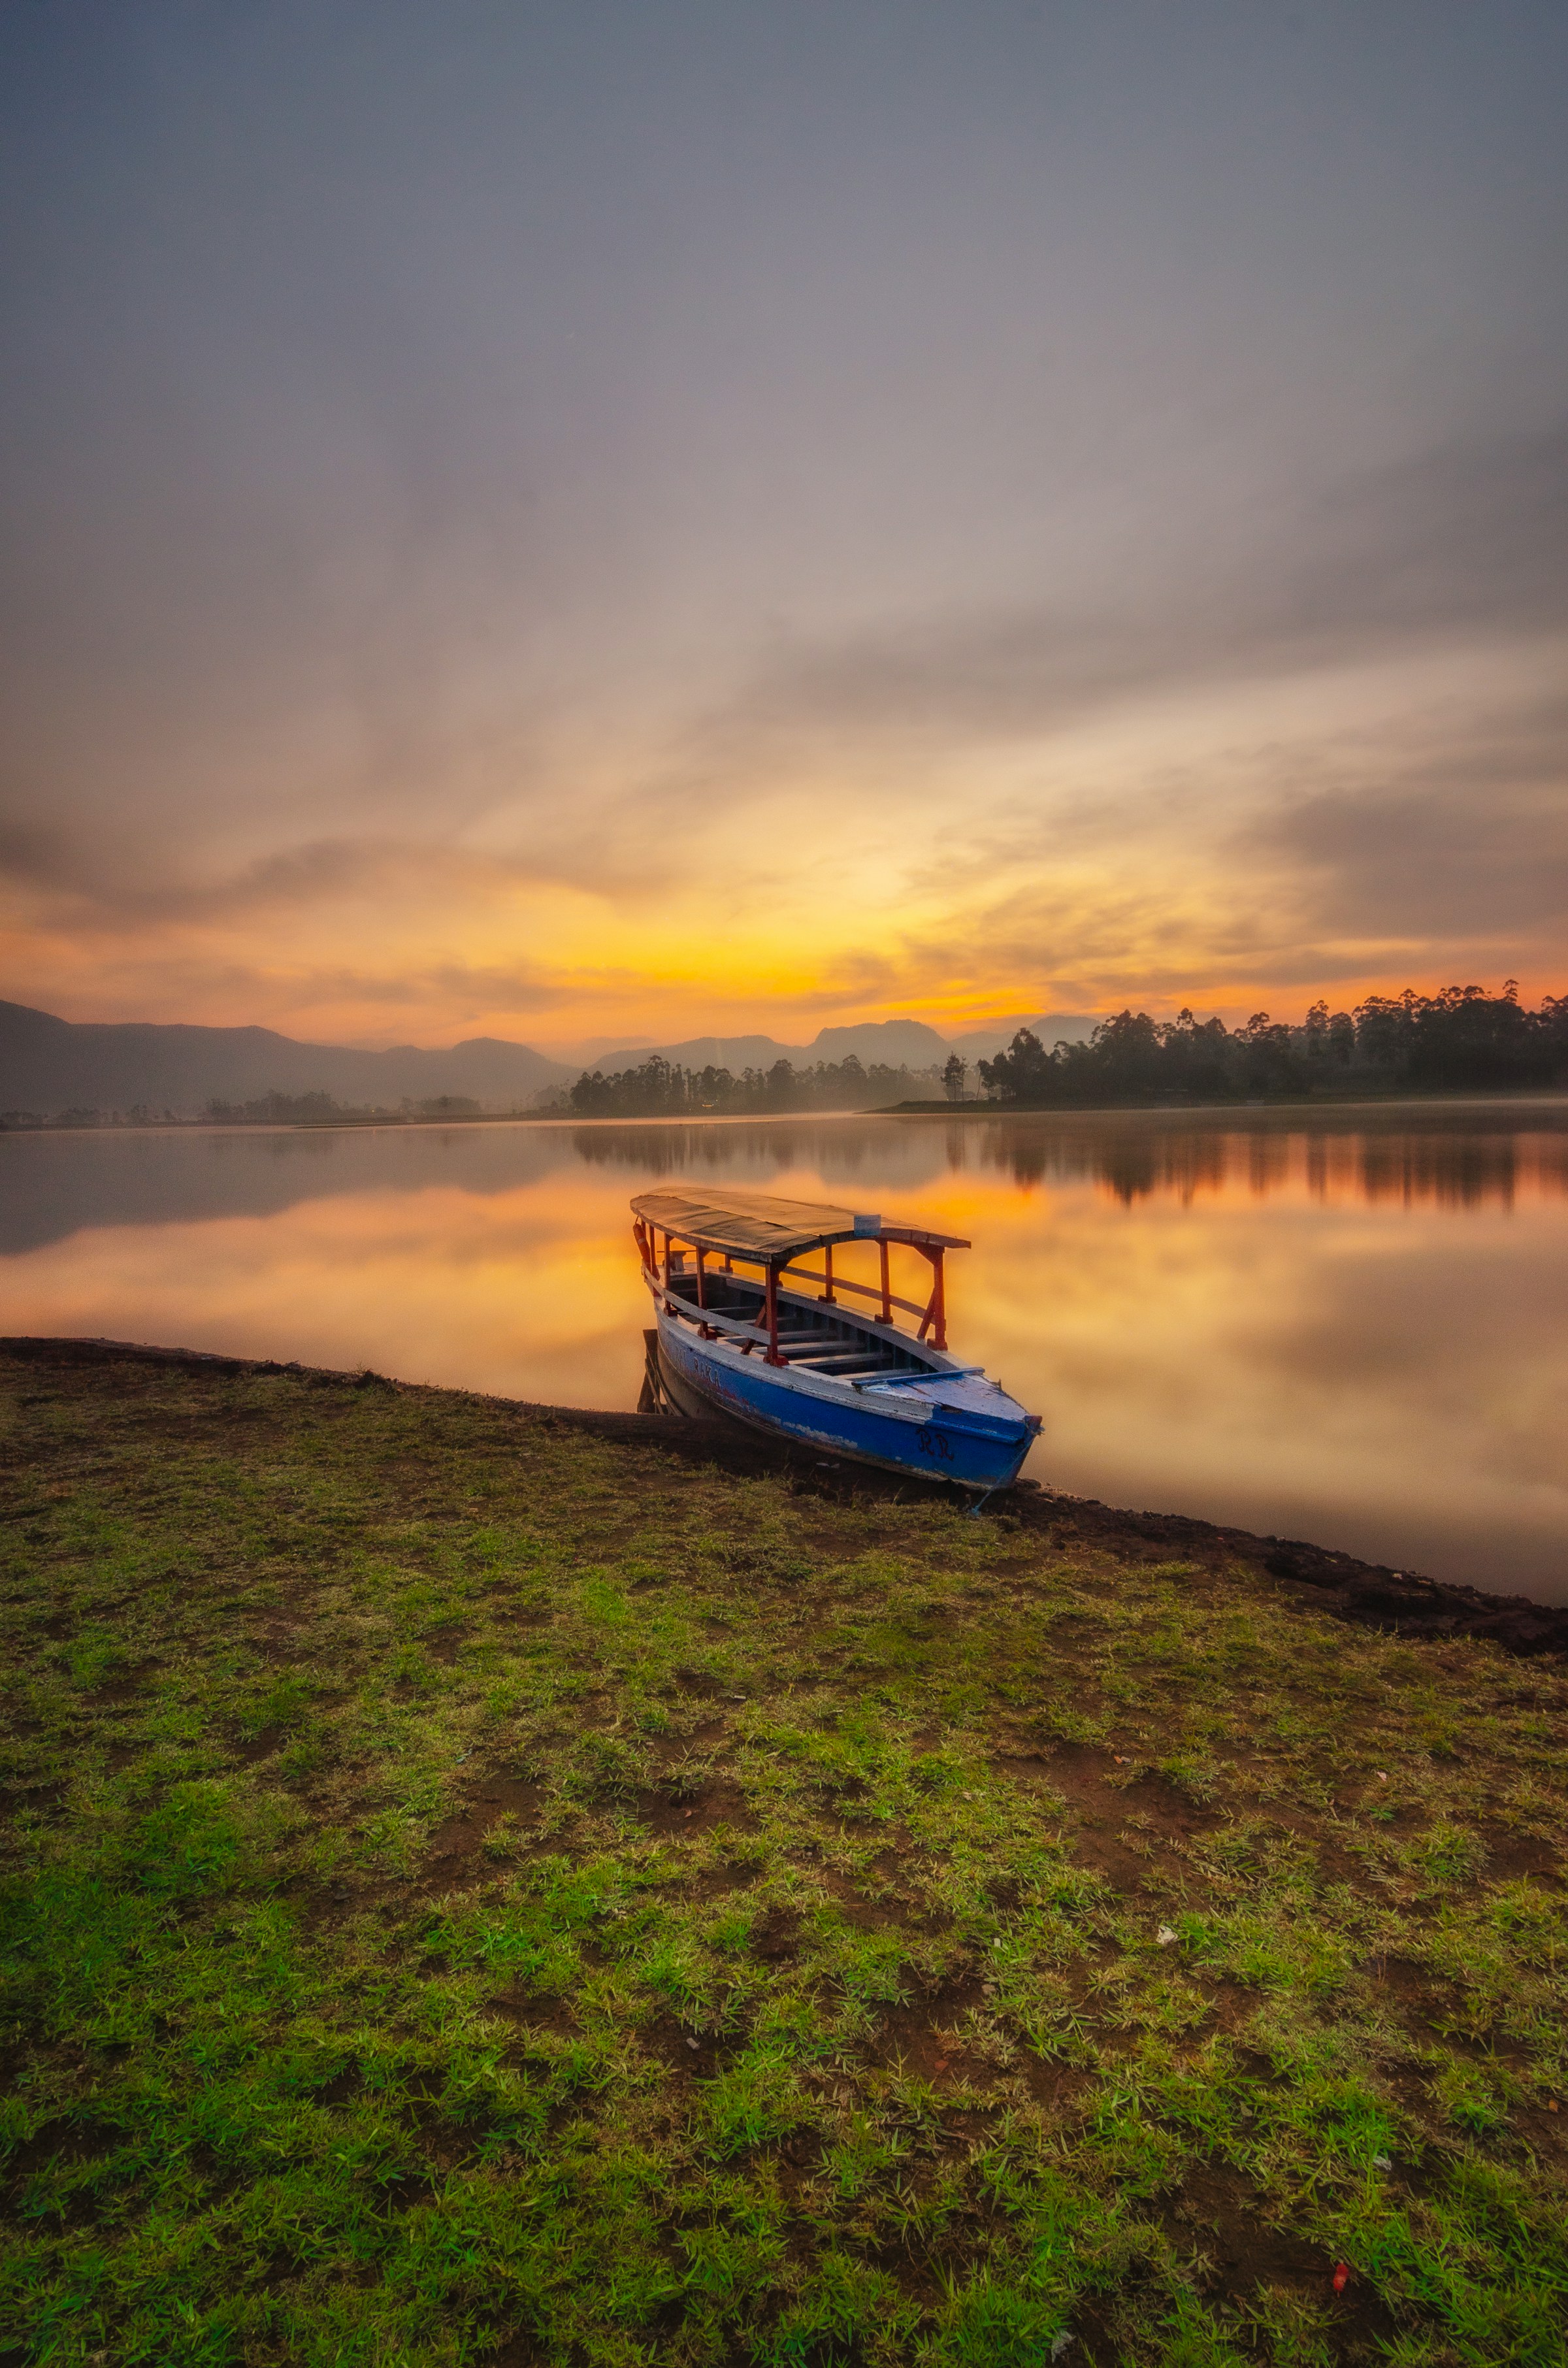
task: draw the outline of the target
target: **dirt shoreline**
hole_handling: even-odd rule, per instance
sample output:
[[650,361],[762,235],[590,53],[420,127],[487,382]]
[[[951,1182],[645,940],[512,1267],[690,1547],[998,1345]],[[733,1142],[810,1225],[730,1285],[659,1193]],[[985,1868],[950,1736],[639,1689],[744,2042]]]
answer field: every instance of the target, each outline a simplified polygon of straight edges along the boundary
[[[1482,1638],[1516,1656],[1568,1656],[1568,1608],[1438,1581],[1298,1540],[1255,1533],[1176,1514],[1116,1508],[1024,1481],[992,1500],[998,1517],[1058,1542],[1076,1540],[1130,1561],[1169,1560],[1173,1552],[1213,1573],[1238,1565],[1272,1582],[1286,1598],[1352,1623],[1416,1639]],[[769,1440],[722,1421],[562,1406],[396,1381],[369,1372],[347,1372],[284,1361],[97,1338],[0,1336],[0,1354],[45,1365],[133,1361],[220,1372],[286,1373],[336,1387],[347,1383],[419,1396],[465,1397],[514,1413],[523,1426],[544,1430],[568,1429],[608,1440],[656,1443],[674,1454],[739,1474],[787,1474],[796,1490],[830,1499],[958,1493]]]

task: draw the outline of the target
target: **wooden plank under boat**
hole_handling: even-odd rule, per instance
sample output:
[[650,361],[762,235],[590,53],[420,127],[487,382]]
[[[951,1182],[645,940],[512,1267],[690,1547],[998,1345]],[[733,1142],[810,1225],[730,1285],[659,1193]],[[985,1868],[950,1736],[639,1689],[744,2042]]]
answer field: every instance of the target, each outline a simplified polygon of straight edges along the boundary
[[[655,1313],[662,1374],[672,1402],[692,1415],[720,1410],[751,1426],[866,1463],[989,1490],[1014,1479],[1041,1424],[976,1366],[961,1363],[947,1351],[944,1254],[969,1242],[927,1228],[883,1222],[880,1215],[749,1192],[656,1190],[633,1197],[634,1234]],[[891,1250],[911,1249],[929,1266],[929,1292],[922,1301],[898,1296],[892,1290]],[[835,1268],[835,1247],[850,1243],[876,1246],[879,1279],[869,1284]],[[895,1309],[917,1318],[914,1331],[897,1326]],[[813,1269],[801,1263],[815,1253],[823,1262]]]

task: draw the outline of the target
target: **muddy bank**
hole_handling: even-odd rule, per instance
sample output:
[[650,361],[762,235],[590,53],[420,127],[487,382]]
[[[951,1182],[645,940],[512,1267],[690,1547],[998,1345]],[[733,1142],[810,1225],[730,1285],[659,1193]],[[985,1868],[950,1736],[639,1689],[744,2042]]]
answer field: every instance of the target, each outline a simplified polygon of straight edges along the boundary
[[[1258,1534],[1176,1514],[1114,1508],[1024,1480],[991,1499],[986,1515],[1063,1542],[1077,1540],[1131,1562],[1187,1560],[1213,1572],[1239,1565],[1272,1582],[1286,1594],[1341,1620],[1412,1638],[1476,1637],[1520,1656],[1568,1656],[1568,1608],[1434,1580],[1418,1573],[1372,1564],[1310,1543]],[[959,1491],[876,1471],[764,1438],[729,1423],[485,1398],[515,1415],[524,1431],[561,1429],[644,1444],[653,1438],[668,1452],[738,1474],[786,1473],[796,1490],[827,1498],[869,1500],[948,1495],[967,1503]],[[17,1337],[0,1338],[0,1353],[49,1367],[129,1360],[223,1372],[284,1373],[337,1387],[347,1383],[418,1396],[422,1385],[289,1363],[107,1340]]]

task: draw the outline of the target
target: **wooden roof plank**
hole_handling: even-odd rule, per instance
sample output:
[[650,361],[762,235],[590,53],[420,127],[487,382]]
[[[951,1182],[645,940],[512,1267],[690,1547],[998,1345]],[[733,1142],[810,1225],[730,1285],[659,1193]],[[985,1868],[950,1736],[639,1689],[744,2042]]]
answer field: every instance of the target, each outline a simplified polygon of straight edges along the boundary
[[765,1264],[780,1263],[815,1247],[852,1240],[885,1241],[928,1248],[968,1247],[969,1241],[922,1227],[888,1224],[846,1208],[743,1191],[702,1193],[665,1189],[639,1194],[631,1201],[634,1214],[659,1229],[701,1248]]

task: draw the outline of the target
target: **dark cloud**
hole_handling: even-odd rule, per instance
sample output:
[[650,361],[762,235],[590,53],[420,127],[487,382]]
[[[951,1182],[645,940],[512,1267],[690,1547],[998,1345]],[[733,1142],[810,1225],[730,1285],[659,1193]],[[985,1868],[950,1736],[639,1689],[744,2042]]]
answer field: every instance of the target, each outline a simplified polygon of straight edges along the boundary
[[1568,701],[1553,701],[1515,716],[1507,730],[1454,734],[1456,743],[1412,762],[1405,751],[1385,751],[1378,770],[1360,760],[1361,780],[1293,799],[1251,825],[1238,843],[1242,857],[1280,860],[1300,870],[1302,898],[1321,933],[1345,937],[1489,942],[1524,960],[1528,950],[1559,961],[1568,922]]
[[1394,791],[1324,796],[1292,808],[1260,835],[1315,875],[1315,905],[1323,928],[1387,939],[1487,939],[1541,949],[1554,928],[1559,960],[1568,920],[1568,787],[1567,783],[1551,792]]
[[[552,1011],[581,996],[582,979],[553,974],[525,962],[489,965],[459,962],[406,964],[392,970],[349,962],[302,962],[287,966],[233,960],[221,962],[180,950],[140,947],[136,953],[136,979],[147,1019],[176,1021],[187,1016],[194,996],[202,995],[222,1026],[259,1022],[285,1027],[290,1013],[330,1015],[361,1010],[387,1016],[362,1031],[381,1044],[392,1030],[406,1030],[420,1041],[450,1042],[453,1031],[494,1015]],[[308,1041],[359,1042],[353,1026],[330,1018],[298,1030]],[[623,995],[636,986],[632,973],[607,968],[598,983]],[[433,1032],[423,1016],[434,1008],[448,1016]]]
[[30,885],[51,887],[70,886],[80,871],[66,835],[36,823],[0,817],[0,877]]
[[305,985],[312,1001],[403,1006],[415,1010],[435,1000],[444,1008],[466,1009],[472,1014],[550,1010],[571,999],[578,987],[524,963],[491,964],[445,962],[413,966],[392,976],[359,967],[313,972]]
[[555,880],[562,873],[537,860],[501,853],[483,853],[412,839],[319,839],[287,848],[224,871],[208,864],[206,878],[176,872],[167,848],[157,849],[166,876],[148,877],[153,866],[145,860],[132,871],[115,862],[114,854],[84,835],[16,828],[0,833],[0,871],[21,882],[59,893],[114,925],[237,920],[376,895],[423,898],[443,895],[477,899]]
[[1487,639],[1553,632],[1568,623],[1568,423],[1535,435],[1460,442],[1341,488],[1324,507],[1303,565],[1287,572],[1292,582],[1287,603],[1304,636],[1322,635],[1342,654],[1356,655],[1385,636],[1396,645],[1449,632]]
[[1568,426],[1534,437],[1461,444],[1343,485],[1304,511],[1280,517],[1243,562],[1221,555],[1171,570],[1166,557],[1152,560],[1150,581],[1127,586],[1115,606],[1052,605],[954,613],[779,653],[712,728],[721,746],[844,731],[938,741],[1040,735],[1142,699],[1393,658],[1439,643],[1511,642],[1568,628]]

